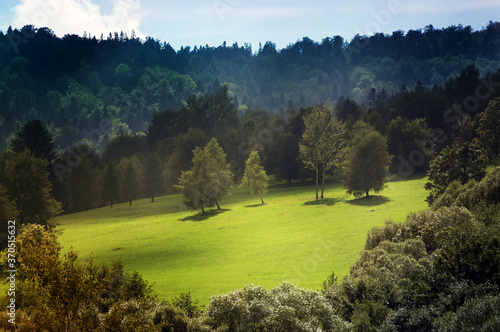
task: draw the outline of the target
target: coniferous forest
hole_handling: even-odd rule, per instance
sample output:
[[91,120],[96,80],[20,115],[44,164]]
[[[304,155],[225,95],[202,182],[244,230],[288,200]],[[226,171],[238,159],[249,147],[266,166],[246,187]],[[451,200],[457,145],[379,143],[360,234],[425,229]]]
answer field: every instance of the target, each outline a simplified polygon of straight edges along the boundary
[[[21,330],[176,331],[491,331],[500,330],[500,170],[500,23],[489,21],[481,31],[459,25],[436,30],[431,24],[422,29],[355,37],[349,41],[335,35],[316,42],[306,37],[280,50],[270,41],[262,45],[232,45],[184,47],[176,51],[168,44],[150,37],[143,40],[123,32],[100,36],[55,35],[49,28],[25,27],[0,33],[0,219],[2,226],[3,267],[7,267],[10,244],[6,232],[9,219],[18,221],[17,249],[17,313]],[[428,210],[409,214],[403,223],[389,221],[369,232],[363,250],[347,276],[327,275],[322,290],[304,290],[286,282],[271,290],[252,285],[210,298],[210,304],[200,309],[187,293],[171,301],[159,301],[150,284],[137,273],[129,273],[120,261],[101,266],[71,250],[62,251],[55,216],[125,203],[180,192],[186,207],[206,215],[205,208],[218,207],[236,182],[265,204],[270,178],[286,187],[312,180],[316,185],[316,201],[324,199],[325,181],[342,181],[349,194],[369,200],[371,193],[383,191],[388,178],[398,182],[415,176],[426,177]],[[6,314],[1,314],[0,328],[10,328]],[[3,308],[10,304],[8,296],[0,298]]]

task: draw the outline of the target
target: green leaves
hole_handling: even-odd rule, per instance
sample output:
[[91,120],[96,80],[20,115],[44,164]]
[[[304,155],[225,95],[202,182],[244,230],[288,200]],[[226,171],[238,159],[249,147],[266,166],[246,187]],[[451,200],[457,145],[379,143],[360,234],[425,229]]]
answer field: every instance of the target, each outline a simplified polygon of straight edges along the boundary
[[262,195],[267,194],[269,179],[264,169],[260,164],[260,159],[257,151],[252,151],[249,156],[246,162],[245,167],[245,172],[241,183],[241,187],[245,189],[250,190],[250,194],[260,196],[263,204]]
[[470,179],[480,180],[485,174],[486,158],[476,139],[471,142],[461,142],[452,146],[448,146],[443,149],[436,158],[430,162],[430,168],[428,172],[428,176],[429,182],[424,186],[428,190],[432,190],[426,201],[431,205],[445,190],[448,185],[456,180],[463,184],[467,183]]
[[344,165],[344,184],[347,189],[347,193],[352,194],[357,197],[364,195],[369,196],[369,191],[379,192],[384,189],[385,178],[391,159],[388,153],[387,143],[385,137],[368,125],[363,122],[356,124],[354,131],[354,135],[351,144],[346,153],[346,159]]
[[[345,128],[344,124],[334,117],[332,117],[332,108],[327,104],[315,106],[310,113],[304,116],[304,123],[305,127],[299,147],[300,157],[307,167],[316,171],[316,199],[318,199],[318,183],[320,166],[323,170],[323,188],[324,182],[325,171],[339,164],[344,144]],[[321,196],[323,199],[323,192]]]
[[196,210],[201,209],[204,214],[204,207],[211,207],[215,205],[219,208],[219,201],[229,194],[229,190],[233,183],[233,176],[229,169],[230,165],[226,161],[226,155],[215,139],[213,137],[204,149],[196,148],[193,152],[193,167],[188,171],[182,172],[178,185],[174,186],[180,192],[184,199],[184,203],[189,209]]

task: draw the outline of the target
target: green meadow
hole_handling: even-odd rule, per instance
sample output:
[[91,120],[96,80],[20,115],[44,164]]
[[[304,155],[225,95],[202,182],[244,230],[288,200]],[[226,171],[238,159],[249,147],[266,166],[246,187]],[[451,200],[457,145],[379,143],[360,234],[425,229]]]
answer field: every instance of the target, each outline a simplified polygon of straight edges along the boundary
[[387,218],[401,223],[409,213],[426,209],[428,204],[424,200],[428,193],[422,188],[427,178],[417,178],[411,180],[386,183],[388,187],[377,196],[357,199],[347,193],[340,183],[327,184],[325,192],[326,200],[314,201],[314,185],[297,185],[290,187],[276,183],[270,186],[269,192],[264,198],[266,204],[261,206],[259,198],[248,195],[235,185],[231,196],[221,202],[221,210],[208,210],[206,215],[183,208],[181,196],[177,195],[158,197],[154,204],[147,199],[136,201],[130,207],[128,203],[57,217],[58,229],[62,231],[60,240],[66,251],[71,247],[79,252],[81,258],[92,254],[95,262],[108,265],[120,258],[129,272],[137,271],[150,283],[154,284],[153,288],[160,298],[169,299],[188,292],[201,304],[208,303],[210,296],[227,292],[251,283],[271,288],[286,280],[304,288],[320,289],[323,282],[333,270],[337,276],[345,276],[363,248],[367,233],[372,227],[382,226]]

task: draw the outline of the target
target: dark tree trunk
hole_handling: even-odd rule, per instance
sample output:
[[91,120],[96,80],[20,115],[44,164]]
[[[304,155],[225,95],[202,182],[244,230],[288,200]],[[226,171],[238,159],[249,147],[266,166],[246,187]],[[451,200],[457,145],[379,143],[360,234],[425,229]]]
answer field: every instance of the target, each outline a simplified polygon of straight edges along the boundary
[[316,164],[316,200],[318,200],[318,189],[319,173],[318,164]]
[[220,207],[218,202],[216,199],[216,203],[217,209],[221,210],[220,209]]
[[151,203],[154,203],[154,199],[155,197],[153,193],[151,196]]
[[129,201],[129,206],[132,206],[132,200]]
[[203,214],[205,214],[205,211],[203,205],[201,208]]
[[366,190],[366,197],[369,197],[369,190]]
[[322,185],[321,198],[324,199],[324,193],[325,177],[325,168],[323,168],[322,181]]
[[262,198],[263,197],[260,197],[262,204],[265,204]]

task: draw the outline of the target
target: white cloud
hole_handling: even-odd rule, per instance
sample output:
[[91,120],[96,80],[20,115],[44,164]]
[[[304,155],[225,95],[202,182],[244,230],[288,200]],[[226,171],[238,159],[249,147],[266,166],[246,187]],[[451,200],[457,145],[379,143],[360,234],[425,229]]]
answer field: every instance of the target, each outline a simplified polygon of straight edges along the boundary
[[102,33],[105,37],[110,33],[119,32],[123,31],[130,35],[133,29],[138,37],[144,37],[140,30],[140,26],[145,13],[141,8],[140,0],[112,0],[113,10],[108,14],[103,14],[100,6],[96,4],[91,0],[21,0],[21,3],[12,9],[15,14],[11,24],[14,27],[19,28],[30,23],[36,27],[47,27],[53,30],[57,35],[61,37],[66,34],[76,34],[81,35],[85,32],[98,36]]

